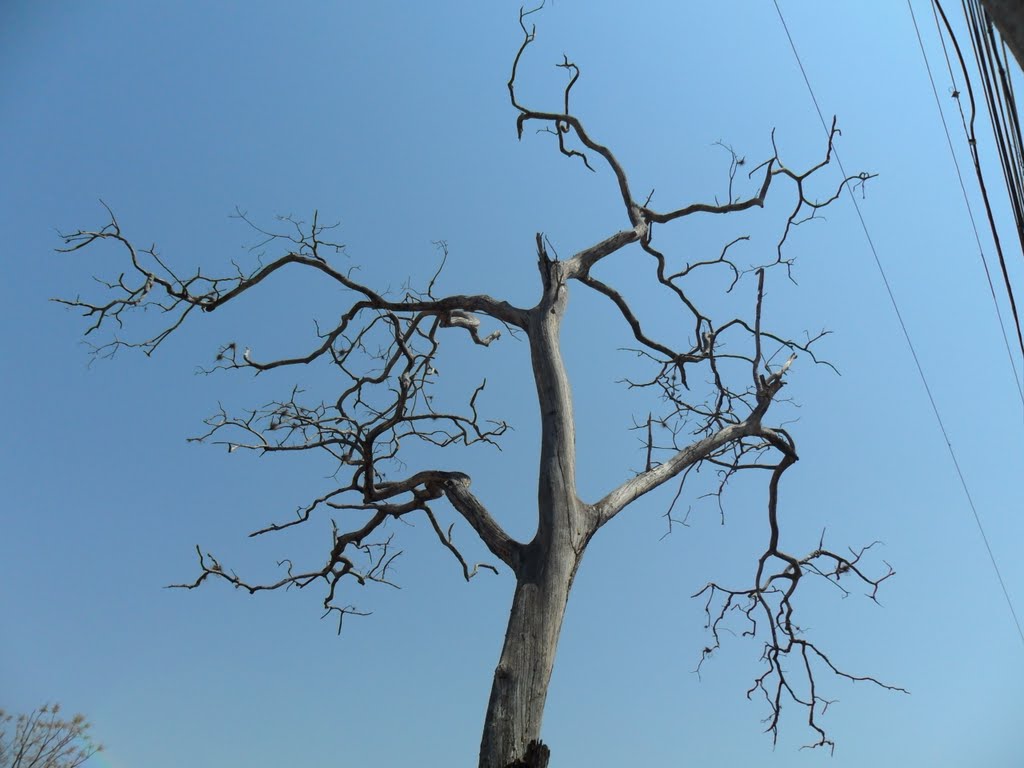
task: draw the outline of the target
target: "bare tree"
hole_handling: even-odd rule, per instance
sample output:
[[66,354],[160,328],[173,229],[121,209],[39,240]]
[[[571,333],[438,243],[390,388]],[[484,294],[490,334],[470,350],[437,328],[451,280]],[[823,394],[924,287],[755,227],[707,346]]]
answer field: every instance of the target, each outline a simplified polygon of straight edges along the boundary
[[[528,106],[517,88],[517,71],[536,34],[527,10],[519,14],[523,37],[507,84],[520,138],[528,125],[551,135],[560,153],[592,170],[604,166],[616,180],[625,225],[567,258],[557,259],[542,232],[535,237],[541,299],[533,307],[520,307],[488,295],[439,295],[435,275],[423,289],[379,292],[331,259],[343,249],[315,213],[310,224],[286,217],[279,228],[266,228],[238,213],[259,234],[260,248],[278,254],[256,267],[221,276],[176,273],[154,249],[134,246],[112,213],[104,228],[66,234],[64,252],[78,251],[108,242],[122,251],[127,265],[102,301],[61,300],[90,319],[87,334],[123,323],[134,310],[160,311],[168,320],[155,334],[139,340],[112,339],[95,348],[101,357],[129,347],[151,354],[190,317],[215,312],[249,291],[266,289],[281,269],[307,269],[349,296],[334,327],[322,329],[309,347],[291,357],[261,359],[233,342],[221,348],[214,368],[258,373],[324,361],[336,367],[346,383],[334,399],[309,403],[300,391],[238,415],[219,409],[199,440],[264,453],[326,451],[338,467],[339,485],[300,508],[296,518],[257,529],[254,537],[303,524],[322,514],[342,513],[321,565],[305,569],[283,560],[284,575],[269,583],[249,581],[198,547],[199,576],[181,587],[193,589],[213,578],[250,592],[324,585],[324,609],[339,619],[359,611],[344,598],[343,582],[390,584],[390,566],[397,552],[384,528],[390,520],[423,516],[469,580],[488,564],[471,564],[438,519],[437,505],[450,505],[517,580],[509,620],[486,711],[479,761],[481,768],[546,764],[548,751],[539,741],[545,700],[566,604],[581,559],[591,538],[629,505],[668,482],[682,484],[703,466],[720,473],[720,490],[739,471],[766,471],[768,536],[751,582],[736,588],[709,582],[697,594],[704,600],[711,640],[700,660],[717,649],[727,620],[737,616],[745,634],[761,639],[764,668],[747,695],[763,694],[768,707],[767,729],[775,739],[785,701],[803,707],[815,746],[832,745],[818,718],[828,704],[816,687],[822,671],[896,690],[875,679],[844,672],[798,627],[794,599],[804,576],[821,576],[845,592],[859,584],[872,599],[893,569],[874,574],[862,562],[868,547],[842,555],[821,545],[803,557],[786,552],[781,541],[779,493],[783,474],[799,458],[792,434],[765,421],[798,354],[818,363],[812,348],[824,333],[799,341],[769,331],[761,321],[766,273],[777,267],[784,278],[792,263],[783,249],[791,230],[871,175],[847,177],[817,198],[809,190],[813,177],[830,163],[837,131],[834,123],[821,161],[801,171],[785,165],[772,138],[773,154],[746,174],[746,161],[731,150],[728,200],[660,206],[636,196],[616,154],[592,137],[570,103],[580,71],[567,57],[559,65],[569,76],[556,108],[547,112]],[[470,393],[461,408],[435,407],[436,361],[442,340],[461,333],[489,352],[504,331],[529,343],[541,427],[535,536],[519,542],[505,531],[463,472],[428,467],[411,470],[400,459],[412,442],[442,447],[497,443],[507,426],[479,415],[483,382]],[[577,495],[574,403],[560,345],[560,330],[574,283],[605,297],[628,328],[647,373],[629,386],[656,394],[662,410],[639,425],[647,449],[645,466],[593,502]],[[745,235],[726,243],[717,257],[682,265],[655,245],[654,231],[686,217],[732,214],[763,206],[770,192],[784,185],[793,203],[763,264],[740,264],[731,250]],[[652,289],[667,291],[678,304],[678,318],[692,333],[683,347],[655,338],[618,288],[595,275],[602,260],[627,252],[651,265]],[[750,290],[747,315],[716,319],[689,287],[695,274],[724,269],[734,290]],[[746,197],[732,189],[749,184]]]
[[[0,768],[74,768],[86,762],[92,755],[103,750],[102,746],[93,743],[88,733],[91,725],[82,714],[76,714],[69,720],[60,716],[60,704],[41,706],[28,714],[13,716],[0,709]],[[13,721],[14,733],[7,732]]]

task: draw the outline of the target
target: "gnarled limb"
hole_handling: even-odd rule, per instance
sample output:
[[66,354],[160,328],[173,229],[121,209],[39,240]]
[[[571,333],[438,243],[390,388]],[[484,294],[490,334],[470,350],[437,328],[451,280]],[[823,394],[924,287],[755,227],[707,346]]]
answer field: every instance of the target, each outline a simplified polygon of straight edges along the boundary
[[[595,141],[571,111],[570,93],[579,76],[579,68],[566,59],[559,66],[570,70],[571,78],[564,92],[562,113],[529,109],[516,97],[514,66],[509,88],[520,134],[526,121],[550,124],[562,154],[580,158],[592,170],[586,152],[596,153],[614,173],[631,227],[579,252],[566,262],[563,274],[608,298],[628,325],[639,347],[634,351],[657,366],[652,379],[628,382],[632,388],[656,388],[668,411],[637,426],[646,431],[645,469],[628,479],[589,508],[593,528],[599,528],[633,502],[674,478],[681,478],[680,489],[692,470],[706,464],[722,469],[719,496],[727,480],[742,469],[771,469],[769,488],[770,543],[758,564],[755,586],[752,590],[725,592],[717,585],[706,586],[711,598],[726,594],[721,613],[708,623],[715,641],[704,654],[717,650],[722,620],[741,596],[750,601],[744,613],[753,621],[754,611],[764,614],[770,632],[764,655],[768,669],[751,690],[763,690],[772,708],[768,729],[776,736],[783,691],[808,709],[808,721],[822,745],[831,743],[816,718],[824,701],[817,692],[814,661],[844,678],[871,681],[898,691],[869,677],[859,677],[840,671],[812,641],[800,636],[792,619],[794,590],[804,572],[836,580],[849,573],[872,586],[872,594],[893,571],[874,579],[858,565],[864,549],[849,560],[821,548],[801,561],[779,549],[778,484],[783,471],[798,459],[794,443],[786,431],[762,423],[799,351],[820,362],[811,347],[825,332],[798,342],[762,328],[765,268],[739,266],[729,249],[750,238],[742,235],[725,244],[717,258],[697,259],[680,268],[669,268],[670,257],[653,245],[654,228],[692,215],[736,213],[763,205],[776,178],[788,180],[795,190],[793,207],[775,246],[776,256],[767,266],[793,264],[781,250],[793,229],[836,200],[845,185],[865,183],[870,173],[846,178],[824,199],[812,198],[807,190],[810,179],[830,163],[837,130],[834,122],[823,160],[803,171],[794,171],[782,162],[772,134],[773,155],[749,174],[761,176],[758,189],[746,197],[734,195],[733,184],[739,161],[730,147],[729,200],[723,203],[691,203],[662,212],[633,198],[626,172],[611,150]],[[621,291],[592,274],[600,262],[634,243],[655,259],[657,282],[675,296],[694,327],[693,345],[676,349],[649,334]],[[697,270],[724,268],[732,272],[731,292],[744,274],[757,271],[757,286],[752,319],[734,317],[716,321],[711,312],[701,309],[685,285]],[[795,651],[802,659],[808,698],[795,692],[780,660]],[[697,367],[711,383],[703,402],[690,390],[688,370]],[[535,35],[523,23],[524,39],[516,63]],[[770,361],[781,351],[789,351],[788,359],[773,368]],[[668,446],[655,444],[655,429],[671,438]],[[766,460],[772,450],[783,455],[777,464]],[[783,564],[778,572],[767,568],[770,561]],[[568,145],[571,136],[579,141],[581,150]],[[765,344],[776,347],[772,355],[766,354]]]
[[319,224],[316,212],[311,226],[290,218],[281,219],[296,231],[274,232],[256,226],[241,212],[237,216],[264,238],[254,248],[277,244],[286,251],[269,263],[247,270],[235,264],[235,274],[210,276],[200,269],[188,276],[179,276],[152,246],[138,249],[124,234],[116,217],[108,207],[109,221],[100,230],[80,230],[60,235],[66,245],[58,251],[70,254],[106,241],[119,245],[127,256],[128,268],[113,282],[100,281],[112,295],[106,302],[91,302],[80,299],[54,299],[59,303],[81,310],[93,322],[85,331],[86,336],[112,324],[122,329],[126,314],[136,310],[156,311],[172,319],[153,336],[133,343],[117,338],[95,349],[101,355],[111,356],[121,348],[137,348],[149,355],[195,311],[212,312],[260,285],[278,271],[291,265],[316,271],[353,294],[354,299],[335,327],[322,335],[322,343],[307,354],[260,363],[248,356],[230,357],[230,367],[246,367],[261,371],[281,366],[306,364],[330,353],[333,344],[347,333],[355,318],[366,312],[418,314],[423,318],[442,318],[450,327],[451,314],[478,321],[473,315],[484,314],[506,325],[521,328],[525,325],[525,311],[486,295],[459,295],[435,298],[431,292],[419,293],[410,290],[398,299],[389,298],[331,265],[327,255],[343,252],[345,245],[322,239],[324,232],[333,228]]
[[303,524],[319,511],[344,514],[342,521],[332,519],[333,535],[327,558],[317,567],[303,569],[284,559],[285,576],[265,583],[246,580],[199,549],[200,574],[194,582],[174,586],[194,588],[213,576],[251,592],[326,584],[325,611],[338,613],[340,619],[359,610],[335,603],[336,590],[346,576],[362,586],[373,582],[394,585],[388,570],[399,553],[385,529],[389,520],[424,515],[470,579],[484,564],[471,569],[448,533],[441,532],[433,506],[444,499],[468,522],[489,550],[514,569],[521,545],[510,538],[469,488],[469,478],[461,473],[437,470],[397,474],[400,444],[413,439],[433,446],[495,444],[508,427],[503,421],[484,421],[477,409],[486,381],[471,391],[462,410],[438,410],[429,395],[438,378],[434,363],[445,332],[467,330],[476,344],[488,347],[501,333],[479,334],[480,316],[494,318],[510,327],[525,327],[527,313],[486,295],[435,297],[435,275],[425,292],[407,288],[400,297],[385,296],[330,265],[327,256],[345,247],[326,240],[316,213],[310,226],[289,218],[285,232],[260,229],[240,212],[239,216],[263,237],[258,247],[282,245],[287,252],[265,265],[246,271],[236,265],[234,276],[208,277],[200,270],[188,278],[179,277],[154,248],[139,249],[125,236],[114,214],[102,229],[66,234],[64,251],[78,251],[106,242],[119,246],[129,265],[116,281],[103,283],[112,296],[108,301],[61,300],[93,319],[87,335],[112,324],[121,328],[128,312],[153,309],[171,319],[157,334],[139,342],[116,338],[97,349],[108,356],[123,348],[139,348],[149,355],[197,309],[209,312],[258,287],[269,285],[277,271],[289,265],[312,269],[346,288],[352,299],[333,328],[319,332],[315,347],[302,354],[266,360],[258,359],[251,350],[232,341],[222,346],[211,370],[250,370],[257,374],[280,368],[318,362],[333,366],[347,383],[334,402],[311,401],[296,387],[288,396],[235,415],[222,408],[206,421],[207,431],[192,440],[263,453],[323,451],[331,455],[347,482],[298,510],[295,519],[262,527],[255,536]]
[[[765,636],[761,659],[766,667],[747,692],[748,698],[760,691],[769,707],[766,730],[776,742],[784,701],[788,699],[806,709],[808,726],[815,734],[815,740],[808,747],[835,747],[818,720],[832,702],[820,695],[817,675],[822,669],[846,680],[868,682],[888,690],[908,693],[904,688],[884,683],[874,677],[854,675],[840,669],[818,645],[805,637],[802,628],[796,623],[794,598],[799,584],[806,575],[818,576],[832,582],[847,596],[850,591],[840,583],[844,577],[868,588],[867,596],[877,603],[877,592],[882,583],[896,573],[886,562],[887,571],[880,576],[869,576],[861,562],[863,556],[876,542],[844,556],[824,548],[824,532],[816,550],[799,559],[780,548],[781,535],[778,505],[779,484],[783,474],[797,459],[790,436],[780,431],[765,429],[761,435],[784,454],[782,458],[772,469],[768,503],[769,543],[758,561],[753,587],[731,590],[711,581],[692,597],[705,596],[706,627],[711,633],[714,642],[703,650],[697,672],[706,659],[721,647],[721,632],[725,630],[727,619],[736,612],[743,615],[746,626],[741,635],[752,637]],[[799,663],[794,666],[785,663],[794,659]]]

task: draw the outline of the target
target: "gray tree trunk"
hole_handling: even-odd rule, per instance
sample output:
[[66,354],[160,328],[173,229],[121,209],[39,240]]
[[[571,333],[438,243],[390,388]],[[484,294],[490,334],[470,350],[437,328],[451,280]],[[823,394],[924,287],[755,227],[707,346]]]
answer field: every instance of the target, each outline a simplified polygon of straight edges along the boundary
[[480,768],[504,768],[524,755],[530,742],[539,740],[548,685],[552,671],[559,635],[576,564],[575,554],[570,551],[568,558],[554,552],[530,574],[519,578],[517,584],[504,644],[499,662],[495,671],[481,742]]
[[529,312],[529,333],[531,356],[541,415],[541,447],[538,490],[538,528],[534,538],[521,552],[516,568],[517,583],[503,649],[495,672],[481,741],[480,768],[504,768],[524,756],[530,742],[539,740],[544,705],[569,592],[584,549],[598,524],[593,509],[579,500],[576,493],[574,416],[570,386],[559,346],[559,332],[569,296],[563,262],[549,260],[539,241],[539,266],[545,291],[539,304]]

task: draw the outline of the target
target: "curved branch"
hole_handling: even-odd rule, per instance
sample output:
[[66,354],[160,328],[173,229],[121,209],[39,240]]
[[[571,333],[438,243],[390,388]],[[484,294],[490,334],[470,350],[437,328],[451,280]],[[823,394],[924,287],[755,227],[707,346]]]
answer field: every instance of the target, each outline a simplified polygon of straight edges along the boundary
[[[708,596],[705,603],[706,625],[714,641],[703,650],[697,672],[706,659],[721,647],[721,632],[729,631],[725,625],[727,618],[738,611],[746,621],[744,636],[754,637],[763,631],[765,636],[762,658],[766,668],[754,681],[747,693],[748,699],[759,690],[768,705],[767,730],[776,742],[784,701],[788,699],[807,709],[807,724],[817,739],[807,747],[835,747],[818,720],[832,702],[818,694],[816,664],[823,664],[827,671],[853,682],[869,682],[888,690],[907,693],[904,688],[884,683],[874,677],[854,675],[841,670],[816,644],[806,638],[803,628],[795,622],[793,598],[802,579],[809,574],[824,578],[848,595],[849,591],[839,583],[844,576],[869,587],[868,597],[876,602],[878,587],[895,573],[891,566],[881,577],[869,577],[859,563],[872,544],[846,558],[823,548],[824,533],[817,549],[801,559],[780,549],[779,486],[782,475],[797,459],[791,439],[781,431],[764,429],[759,434],[783,454],[781,460],[773,467],[768,499],[768,544],[759,559],[753,586],[747,589],[727,589],[711,581],[692,597]],[[806,697],[798,691],[794,681],[797,674],[787,661],[797,660],[802,671],[800,688],[809,691]],[[712,606],[717,600],[719,605],[713,613]]]
[[695,442],[678,452],[668,460],[631,478],[609,493],[593,506],[599,526],[604,525],[624,508],[638,498],[653,490],[679,474],[691,466],[711,456],[717,451],[741,438],[756,433],[756,424],[746,422],[725,427],[711,435]]
[[[315,510],[322,508],[349,513],[370,513],[369,519],[346,532],[332,519],[332,546],[324,565],[310,570],[297,570],[289,559],[278,564],[286,567],[286,574],[274,582],[253,582],[224,567],[216,558],[196,547],[201,572],[194,582],[170,585],[175,588],[195,589],[211,577],[225,581],[252,594],[284,588],[304,588],[321,581],[328,585],[323,604],[326,613],[337,612],[341,621],[347,614],[358,613],[351,605],[342,607],[334,603],[338,586],[346,576],[362,586],[375,582],[397,587],[388,574],[391,564],[402,553],[392,548],[393,534],[378,542],[367,541],[376,533],[382,531],[389,519],[398,519],[417,512],[424,513],[444,546],[454,555],[462,567],[464,576],[468,581],[481,567],[497,572],[493,565],[479,563],[471,569],[451,538],[451,528],[446,534],[440,527],[429,503],[444,496],[467,521],[491,552],[512,568],[518,569],[522,545],[510,537],[469,489],[471,479],[463,473],[428,469],[398,480],[362,487],[355,483],[323,495],[297,511],[296,519],[282,524],[274,524],[253,532],[251,536],[277,531],[307,522]],[[345,502],[346,494],[360,494],[362,501]],[[358,566],[356,560],[360,555],[366,565]]]
[[[83,230],[61,235],[66,247],[57,250],[65,253],[76,252],[103,241],[112,241],[123,247],[128,257],[129,270],[112,282],[98,281],[114,295],[106,303],[60,298],[53,300],[81,311],[94,322],[86,331],[87,336],[111,322],[122,328],[125,313],[139,309],[153,309],[172,318],[171,323],[154,336],[137,343],[116,338],[96,349],[97,354],[108,357],[121,348],[138,348],[150,355],[196,309],[211,313],[266,281],[277,272],[290,265],[314,270],[360,297],[346,308],[338,324],[322,338],[321,343],[308,353],[259,364],[247,358],[224,367],[246,367],[261,371],[282,366],[307,364],[327,353],[357,315],[366,311],[417,314],[439,318],[451,325],[452,314],[464,317],[462,327],[468,327],[465,318],[475,314],[485,315],[509,326],[526,329],[526,311],[486,295],[455,295],[438,298],[430,294],[408,292],[399,300],[390,299],[332,266],[322,253],[327,247],[339,252],[345,246],[323,241],[320,237],[325,228],[317,223],[316,213],[312,224],[304,230],[302,223],[286,218],[298,230],[296,235],[269,232],[256,226],[241,213],[238,217],[266,238],[261,244],[283,242],[289,250],[269,263],[246,272],[236,265],[236,274],[212,277],[198,271],[190,277],[179,277],[158,254],[155,248],[139,249],[124,235],[115,216],[111,213],[109,222],[100,230]],[[481,344],[485,341],[474,334]]]
[[698,213],[725,214],[743,211],[753,207],[763,207],[774,174],[773,166],[777,159],[774,157],[768,161],[764,180],[758,194],[742,201],[732,202],[722,205],[716,205],[701,203],[696,203],[665,213],[658,213],[645,206],[640,209],[645,219],[653,223],[667,223],[676,219]]
[[434,472],[426,483],[427,489],[441,490],[452,505],[466,520],[491,552],[515,572],[519,570],[523,545],[509,536],[491,515],[486,508],[470,490],[471,480],[469,476],[459,472]]

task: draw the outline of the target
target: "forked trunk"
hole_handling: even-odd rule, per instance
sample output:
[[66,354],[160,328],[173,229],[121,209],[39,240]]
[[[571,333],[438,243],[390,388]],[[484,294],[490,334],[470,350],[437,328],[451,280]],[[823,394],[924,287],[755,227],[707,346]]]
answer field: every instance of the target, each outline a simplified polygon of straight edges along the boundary
[[538,568],[530,568],[518,578],[503,649],[495,672],[484,726],[479,763],[480,768],[505,768],[514,761],[522,759],[530,742],[539,739],[546,696],[569,592],[578,561],[575,552],[568,546],[560,552],[550,551],[539,559]]
[[506,768],[525,756],[530,743],[539,739],[544,706],[570,587],[584,549],[596,528],[595,517],[576,495],[575,466],[575,432],[571,392],[559,345],[559,329],[567,304],[565,263],[549,259],[541,235],[537,234],[538,262],[544,289],[540,303],[529,312],[528,336],[540,410],[541,440],[538,485],[538,526],[534,540],[521,551],[515,570],[517,583],[504,645],[494,677],[481,743],[480,768]]

